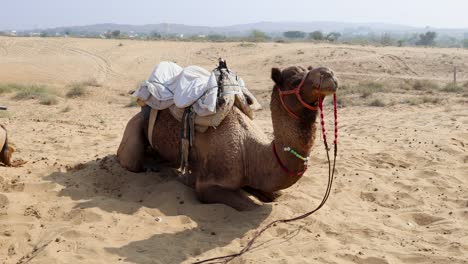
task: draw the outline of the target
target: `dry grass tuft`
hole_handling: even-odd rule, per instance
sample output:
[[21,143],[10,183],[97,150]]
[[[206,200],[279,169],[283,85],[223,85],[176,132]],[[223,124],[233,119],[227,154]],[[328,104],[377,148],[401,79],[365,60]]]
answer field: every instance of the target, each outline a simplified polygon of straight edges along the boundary
[[13,84],[9,84],[7,90],[9,89],[9,92],[16,92],[16,93],[13,97],[13,99],[18,100],[39,99],[49,95],[51,91],[47,86],[41,85],[29,85]]
[[90,79],[80,82],[81,84],[85,86],[98,87],[102,87],[102,84],[98,82],[95,78],[90,78]]
[[433,81],[429,80],[416,80],[412,85],[413,89],[415,90],[422,91],[426,91],[431,90],[431,91],[440,89],[439,88],[439,85]]
[[3,118],[10,118],[11,116],[11,112],[7,111],[0,111],[0,119]]
[[374,107],[383,107],[387,105],[382,101],[383,100],[378,99],[375,99],[371,101],[368,105]]
[[136,99],[132,97],[132,99],[131,97],[129,103],[124,106],[129,108],[132,107],[137,107],[138,105]]
[[84,96],[87,94],[86,86],[81,82],[77,83],[73,83],[68,87],[70,88],[66,95],[67,98],[76,98]]
[[452,93],[459,93],[463,92],[464,88],[464,87],[451,83],[449,84],[448,84],[440,90],[443,92]]
[[44,95],[40,97],[39,104],[44,105],[56,105],[58,104],[58,100],[55,96],[51,95]]

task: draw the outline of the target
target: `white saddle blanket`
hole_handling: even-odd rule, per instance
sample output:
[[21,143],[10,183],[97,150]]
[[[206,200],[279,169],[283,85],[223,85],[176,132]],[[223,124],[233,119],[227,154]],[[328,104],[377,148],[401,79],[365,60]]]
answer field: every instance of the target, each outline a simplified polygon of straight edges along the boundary
[[198,66],[190,66],[183,68],[172,62],[165,61],[158,64],[154,69],[147,81],[143,82],[137,90],[132,95],[138,97],[151,107],[160,110],[165,109],[175,104],[176,107],[181,108],[192,106],[194,111],[200,116],[204,116],[211,115],[216,113],[216,103],[218,90],[218,86],[215,74],[204,69]]

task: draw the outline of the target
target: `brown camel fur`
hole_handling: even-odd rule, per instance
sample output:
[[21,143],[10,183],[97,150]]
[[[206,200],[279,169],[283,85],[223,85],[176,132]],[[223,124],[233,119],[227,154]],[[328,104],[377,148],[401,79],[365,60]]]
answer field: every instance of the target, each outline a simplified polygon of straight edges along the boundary
[[[309,156],[315,139],[317,111],[311,111],[302,106],[293,94],[284,98],[286,106],[301,118],[295,120],[289,115],[280,102],[278,91],[279,87],[284,91],[296,88],[307,72],[301,67],[289,67],[282,71],[277,68],[272,68],[272,78],[275,83],[272,93],[270,105],[274,131],[273,143],[256,124],[235,107],[218,128],[209,128],[205,133],[196,133],[194,145],[190,152],[191,172],[187,181],[193,183],[199,200],[206,203],[222,203],[239,210],[247,210],[259,206],[239,190],[243,189],[253,194],[264,202],[272,202],[277,191],[287,188],[298,181],[301,176],[291,176],[283,172],[276,160],[272,151],[272,143],[275,144],[281,162],[291,171],[302,171],[305,162],[282,150],[287,146],[295,150],[303,156]],[[147,134],[147,125],[141,112],[129,121],[117,153],[120,164],[129,170],[137,172],[142,170],[145,150],[148,145]],[[180,122],[173,118],[168,109],[159,113],[152,137],[158,154],[162,159],[179,164]],[[330,70],[326,68],[313,69],[309,67],[311,71],[304,83],[301,92],[302,99],[310,105],[317,104],[318,98],[334,93],[337,88],[337,81]],[[321,82],[320,90],[317,88]]]
[[7,166],[11,166],[11,158],[12,154],[15,150],[12,146],[8,144],[8,138],[6,128],[2,125],[0,125],[0,163],[2,163]]

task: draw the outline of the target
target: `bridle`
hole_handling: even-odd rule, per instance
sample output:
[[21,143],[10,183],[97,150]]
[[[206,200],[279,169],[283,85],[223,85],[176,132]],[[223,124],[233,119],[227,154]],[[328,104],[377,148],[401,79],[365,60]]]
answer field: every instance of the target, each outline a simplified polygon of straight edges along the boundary
[[[318,106],[312,106],[303,100],[300,94],[302,88],[311,71],[307,71],[302,78],[301,81],[297,87],[291,90],[283,91],[277,84],[277,88],[281,102],[283,107],[292,118],[296,119],[300,119],[298,115],[291,111],[291,110],[286,104],[284,100],[284,96],[291,95],[295,95],[297,99],[301,104],[304,107],[312,111],[316,111],[320,109],[321,115],[321,120],[323,130],[324,128],[324,123],[323,119],[322,106],[323,98],[321,97],[318,98]],[[302,176],[306,171],[308,167],[307,162],[304,165],[303,169],[298,172],[290,171],[281,161],[277,153],[277,152],[274,140],[272,143],[272,149],[276,160],[282,171],[291,176]],[[322,84],[323,78],[323,72],[320,76],[320,81],[317,89],[320,90]]]
[[[312,106],[306,103],[302,98],[300,94],[301,89],[303,86],[305,81],[311,72],[309,71],[308,70],[297,87],[291,90],[283,91],[281,89],[277,84],[277,87],[278,91],[281,103],[282,103],[283,108],[287,111],[289,115],[295,119],[299,119],[299,116],[292,112],[286,104],[284,100],[284,96],[289,95],[296,95],[297,100],[301,103],[301,105],[308,109],[312,111],[317,111],[319,107],[315,106]],[[320,78],[320,82],[318,88],[320,90],[323,78],[323,74],[321,74]],[[319,98],[319,101],[324,99],[323,98]]]

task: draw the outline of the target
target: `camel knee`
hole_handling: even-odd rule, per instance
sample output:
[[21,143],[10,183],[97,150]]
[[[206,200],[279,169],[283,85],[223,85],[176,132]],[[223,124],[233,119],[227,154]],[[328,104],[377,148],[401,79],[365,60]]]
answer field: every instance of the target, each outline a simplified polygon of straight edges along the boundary
[[145,150],[147,144],[143,132],[143,116],[140,114],[136,114],[128,123],[125,129],[123,137],[118,149],[117,154],[117,158],[121,166],[133,172],[141,172],[143,169]]

